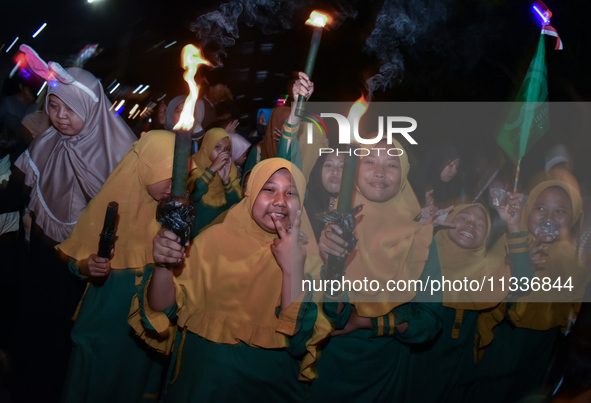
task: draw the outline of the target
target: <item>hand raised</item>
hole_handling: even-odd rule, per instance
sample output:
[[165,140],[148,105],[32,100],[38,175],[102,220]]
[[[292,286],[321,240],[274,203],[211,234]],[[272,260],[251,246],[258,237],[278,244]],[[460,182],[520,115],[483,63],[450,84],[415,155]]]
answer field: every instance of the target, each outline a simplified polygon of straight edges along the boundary
[[231,153],[227,151],[223,151],[218,154],[218,155],[209,168],[211,171],[215,173],[219,171],[226,163],[231,162]]
[[302,96],[309,100],[314,91],[314,84],[304,72],[298,72],[298,79],[294,83],[292,90],[293,90],[293,95],[295,102],[299,98],[297,97]]
[[303,264],[306,258],[306,250],[303,244],[300,240],[301,214],[301,210],[298,210],[292,227],[289,229],[284,228],[280,221],[273,215],[272,217],[279,237],[275,239],[271,246],[271,250],[280,267],[291,274],[292,262],[299,266],[303,271]]

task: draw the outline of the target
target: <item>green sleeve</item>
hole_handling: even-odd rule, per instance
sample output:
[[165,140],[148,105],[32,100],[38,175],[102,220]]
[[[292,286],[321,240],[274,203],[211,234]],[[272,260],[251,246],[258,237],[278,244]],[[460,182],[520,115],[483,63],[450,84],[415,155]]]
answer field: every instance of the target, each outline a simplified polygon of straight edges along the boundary
[[195,181],[195,185],[192,194],[191,192],[191,197],[194,202],[200,201],[204,195],[208,192],[208,184],[204,177],[202,176],[196,179]]
[[[301,154],[299,143],[297,137],[297,132],[299,127],[299,123],[295,125],[289,125],[286,121],[283,127],[283,134],[280,139],[278,147],[278,157],[283,158],[291,162],[297,166],[300,170],[302,169]],[[291,141],[288,148],[288,142],[291,138]]]
[[158,312],[151,310],[146,300],[147,290],[147,284],[153,273],[154,267],[151,263],[145,267],[145,269],[141,283],[138,287],[138,292],[137,294],[139,302],[140,314],[145,328],[151,330],[156,330],[149,318],[156,318],[159,316],[164,315],[170,319],[175,318],[178,309],[176,303],[164,311]]
[[417,293],[414,300],[417,302],[441,303],[443,300],[443,295],[442,291],[432,291],[431,286],[433,280],[441,281],[442,277],[441,265],[440,264],[437,245],[434,238],[430,246],[429,253],[425,266],[419,280],[423,286]]
[[288,341],[287,350],[292,356],[297,357],[307,353],[306,345],[307,341],[313,336],[314,330],[314,325],[315,325],[318,313],[318,307],[316,303],[309,301],[305,301],[301,305],[298,315],[296,327],[296,333],[292,336],[287,337]]
[[226,203],[227,208],[228,208],[241,201],[241,196],[239,191],[236,187],[232,187],[231,191],[225,193]]
[[[348,296],[346,292],[335,295],[330,295],[325,292],[324,291],[322,309],[323,313],[326,318],[331,324],[334,329],[339,330],[343,329],[346,325],[353,310],[353,305],[348,303],[349,301]],[[321,278],[323,282],[326,280],[325,274],[326,268],[324,264],[321,269]],[[337,313],[339,302],[343,302],[344,304],[342,311]]]
[[[439,311],[441,306],[442,292],[432,292],[430,285],[431,280],[441,280],[441,269],[438,257],[437,244],[433,241],[430,247],[429,255],[422,274],[417,284],[422,284],[418,289],[414,300],[393,309],[391,313],[382,317],[371,319],[374,330],[374,337],[391,336],[406,343],[421,343],[433,339],[441,331],[442,323]],[[402,333],[393,326],[405,322],[409,323],[407,329]]]
[[529,279],[533,278],[533,268],[530,260],[528,246],[528,238],[529,232],[525,231],[526,232],[514,233],[507,233],[507,263],[511,265],[512,276],[520,278],[525,277]]
[[68,270],[75,276],[81,280],[87,280],[89,276],[85,276],[81,274],[78,268],[77,261],[74,259],[70,258],[68,264]]
[[242,181],[244,180],[244,176],[247,172],[251,171],[254,167],[259,161],[257,161],[257,147],[255,146],[250,151],[242,171]]

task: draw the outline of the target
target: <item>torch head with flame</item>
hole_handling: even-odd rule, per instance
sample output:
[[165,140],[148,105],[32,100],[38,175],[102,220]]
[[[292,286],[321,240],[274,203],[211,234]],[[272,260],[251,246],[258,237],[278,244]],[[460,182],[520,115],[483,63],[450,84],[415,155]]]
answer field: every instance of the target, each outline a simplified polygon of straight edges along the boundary
[[185,101],[179,121],[174,127],[173,130],[183,130],[190,131],[194,123],[194,113],[195,105],[197,101],[199,93],[199,89],[194,78],[200,64],[210,65],[210,63],[201,56],[200,50],[190,43],[183,48],[181,56],[182,66],[185,70],[183,77],[189,86],[189,95]]
[[359,122],[361,118],[366,112],[368,108],[369,102],[366,101],[363,94],[352,106],[349,111],[347,119],[349,122],[351,130],[350,135],[350,140],[351,144],[356,143],[355,137],[353,135],[353,130],[358,130]]
[[322,28],[326,26],[326,24],[330,24],[332,21],[332,19],[328,14],[320,12],[321,11],[314,10],[310,15],[309,19],[304,24],[309,25]]

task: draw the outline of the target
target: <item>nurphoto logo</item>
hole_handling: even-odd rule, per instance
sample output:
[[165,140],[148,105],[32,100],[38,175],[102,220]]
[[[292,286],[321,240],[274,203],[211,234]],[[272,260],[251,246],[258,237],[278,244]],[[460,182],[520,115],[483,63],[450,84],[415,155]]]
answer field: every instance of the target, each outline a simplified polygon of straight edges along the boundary
[[[417,121],[411,117],[403,116],[378,116],[378,128],[377,135],[372,138],[364,138],[359,135],[359,117],[346,117],[338,113],[321,113],[320,118],[333,118],[337,122],[339,130],[338,140],[339,144],[370,144],[375,145],[384,139],[384,132],[385,132],[387,144],[392,144],[392,139],[394,134],[400,134],[412,145],[418,144],[414,138],[409,134],[417,128]],[[332,153],[362,156],[369,155],[371,150],[378,150],[378,156],[381,150],[392,156],[400,156],[405,152],[401,149],[397,148],[358,148],[343,150],[328,148],[319,148],[319,155]],[[312,123],[307,123],[307,144],[313,144],[313,138]]]

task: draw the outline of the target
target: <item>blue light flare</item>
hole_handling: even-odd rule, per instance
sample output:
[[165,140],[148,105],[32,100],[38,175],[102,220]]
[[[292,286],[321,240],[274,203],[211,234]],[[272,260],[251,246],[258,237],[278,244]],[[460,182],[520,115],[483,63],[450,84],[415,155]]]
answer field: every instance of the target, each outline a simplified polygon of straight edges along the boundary
[[531,10],[535,17],[537,18],[541,25],[548,25],[550,22],[549,18],[547,18],[546,13],[541,10],[537,4],[533,4],[532,6],[532,10]]

